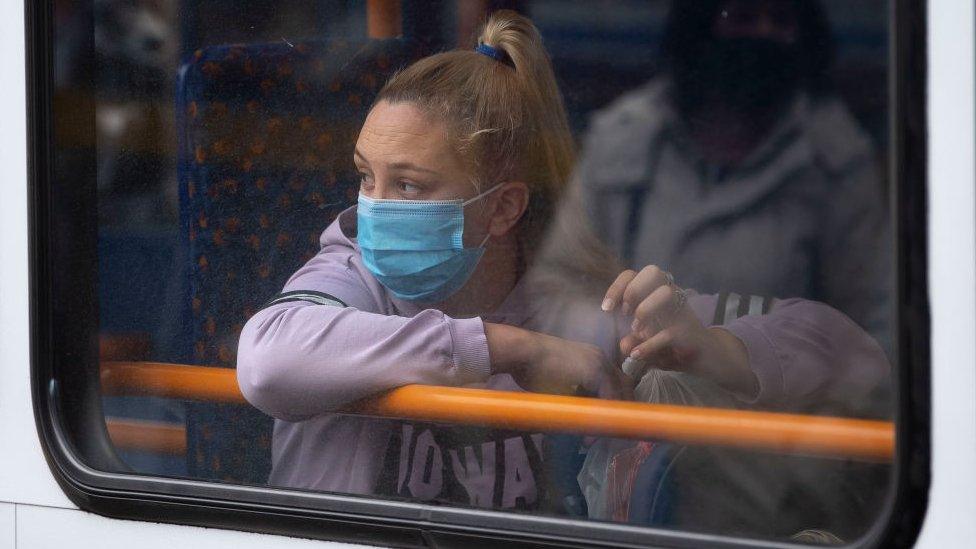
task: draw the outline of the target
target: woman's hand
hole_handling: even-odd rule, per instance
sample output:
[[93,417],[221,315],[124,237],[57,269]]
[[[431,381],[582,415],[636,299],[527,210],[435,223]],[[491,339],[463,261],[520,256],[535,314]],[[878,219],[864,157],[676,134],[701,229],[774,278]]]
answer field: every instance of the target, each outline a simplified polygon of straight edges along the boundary
[[613,366],[598,347],[506,325],[485,323],[493,373],[509,373],[520,386],[529,391],[557,394],[573,394],[584,392],[608,399],[631,399],[633,383],[620,369]]
[[741,341],[726,330],[719,328],[705,328],[688,305],[684,291],[677,286],[670,274],[655,266],[647,266],[639,272],[628,270],[621,273],[606,293],[602,307],[604,311],[613,311],[619,306],[622,313],[631,317],[630,333],[621,339],[620,348],[623,353],[654,368],[682,371],[709,379],[726,388],[748,398],[754,397],[758,392],[758,382],[749,365],[747,350]]

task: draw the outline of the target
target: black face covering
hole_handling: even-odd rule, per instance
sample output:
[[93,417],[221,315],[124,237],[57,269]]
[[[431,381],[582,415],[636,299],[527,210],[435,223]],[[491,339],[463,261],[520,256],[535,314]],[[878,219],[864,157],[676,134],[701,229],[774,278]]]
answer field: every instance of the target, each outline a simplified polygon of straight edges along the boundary
[[791,99],[798,86],[800,71],[797,47],[763,39],[737,38],[715,40],[706,45],[698,56],[689,56],[677,62],[674,68],[674,78],[676,86],[676,99],[680,108],[688,114],[698,110],[706,99],[725,101],[731,107],[747,114],[767,113],[782,106]]

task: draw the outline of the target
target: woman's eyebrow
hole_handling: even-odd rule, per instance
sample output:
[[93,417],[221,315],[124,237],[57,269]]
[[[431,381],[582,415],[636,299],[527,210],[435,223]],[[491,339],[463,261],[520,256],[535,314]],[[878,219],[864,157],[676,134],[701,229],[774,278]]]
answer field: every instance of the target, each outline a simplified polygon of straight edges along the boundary
[[399,170],[407,170],[436,175],[439,173],[434,170],[429,169],[421,167],[409,162],[398,162],[389,164],[389,168]]
[[[422,167],[412,163],[404,161],[405,162],[395,162],[388,165],[388,169],[401,170],[407,170],[435,175],[440,174],[437,171]],[[369,163],[360,150],[356,149],[354,152],[354,156],[363,162],[367,164]]]

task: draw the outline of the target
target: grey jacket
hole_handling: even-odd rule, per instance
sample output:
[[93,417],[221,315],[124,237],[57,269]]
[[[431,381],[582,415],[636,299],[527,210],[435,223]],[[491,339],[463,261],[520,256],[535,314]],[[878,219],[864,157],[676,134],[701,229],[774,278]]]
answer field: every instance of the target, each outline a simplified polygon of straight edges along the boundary
[[680,284],[708,293],[727,291],[743,294],[802,297],[825,302],[846,313],[874,336],[890,354],[893,288],[892,244],[887,217],[887,201],[881,189],[872,143],[840,101],[830,98],[814,101],[801,93],[764,142],[740,165],[723,174],[707,165],[697,152],[669,98],[671,86],[667,77],[660,77],[625,95],[594,115],[584,145],[576,182],[596,233],[632,268],[655,264],[672,272]]

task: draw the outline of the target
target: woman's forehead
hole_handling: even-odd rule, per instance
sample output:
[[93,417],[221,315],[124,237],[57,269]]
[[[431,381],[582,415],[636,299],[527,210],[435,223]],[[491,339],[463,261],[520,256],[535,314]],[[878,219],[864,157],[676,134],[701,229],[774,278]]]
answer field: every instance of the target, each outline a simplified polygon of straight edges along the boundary
[[394,104],[384,101],[377,104],[368,115],[360,134],[356,149],[370,161],[381,161],[385,158],[408,158],[413,162],[435,162],[439,164],[452,163],[451,159],[457,155],[451,146],[446,126],[443,122],[432,118],[410,103],[398,103]]

